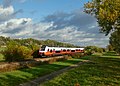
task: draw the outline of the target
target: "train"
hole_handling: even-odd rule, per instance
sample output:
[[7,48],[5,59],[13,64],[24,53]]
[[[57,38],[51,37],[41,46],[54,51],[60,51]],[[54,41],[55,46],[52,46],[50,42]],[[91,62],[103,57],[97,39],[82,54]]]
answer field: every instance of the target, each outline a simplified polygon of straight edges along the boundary
[[71,54],[80,53],[84,53],[84,48],[73,48],[59,47],[52,47],[46,46],[42,46],[39,50],[39,56],[44,57],[45,56],[46,57],[53,56],[62,55],[66,55],[67,53],[67,55]]

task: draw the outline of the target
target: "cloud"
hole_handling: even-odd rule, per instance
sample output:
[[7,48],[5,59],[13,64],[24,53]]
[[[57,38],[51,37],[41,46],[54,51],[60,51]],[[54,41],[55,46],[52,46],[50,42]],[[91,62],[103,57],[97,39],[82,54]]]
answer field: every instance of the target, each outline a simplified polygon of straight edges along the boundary
[[14,13],[14,8],[11,6],[4,8],[1,6],[0,7],[0,22],[3,22],[10,19],[14,17],[12,14]]
[[27,1],[28,0],[3,0],[3,7],[9,7],[10,6],[15,2],[23,3]]
[[14,0],[3,0],[3,5],[4,7],[8,7],[11,6],[11,5]]
[[11,19],[15,18],[18,13],[23,13],[23,11],[24,10],[20,9],[16,11],[14,10],[13,6],[5,7],[4,8],[1,4],[0,9],[0,23],[3,22],[7,21]]
[[46,16],[43,21],[44,22],[53,22],[53,27],[47,29],[46,32],[49,33],[49,37],[53,39],[62,41],[72,43],[78,45],[95,45],[105,47],[108,43],[109,38],[108,36],[104,36],[104,34],[100,33],[99,32],[99,28],[97,22],[97,20],[93,17],[84,13],[80,10],[76,10],[70,13],[58,12],[51,15]]
[[[15,38],[30,38],[30,37],[44,40],[47,39],[51,39],[63,42],[70,43],[77,45],[83,46],[88,45],[95,45],[99,46],[104,47],[108,44],[108,37],[104,36],[104,34],[99,33],[99,28],[95,18],[90,16],[81,11],[83,10],[75,10],[69,13],[63,12],[56,12],[52,14],[45,17],[44,18],[43,20],[39,22],[35,22],[30,18],[16,18],[16,15],[19,13],[23,13],[23,10],[21,9],[17,11],[15,11],[13,7],[10,5],[5,5],[8,7],[0,7],[0,35],[5,36],[9,36]],[[9,3],[11,3],[10,1]]]
[[30,24],[31,20],[30,18],[21,18],[19,19],[11,19],[5,22],[0,24],[0,32],[5,33],[14,34],[21,31],[23,28],[24,30],[24,27],[28,26]]

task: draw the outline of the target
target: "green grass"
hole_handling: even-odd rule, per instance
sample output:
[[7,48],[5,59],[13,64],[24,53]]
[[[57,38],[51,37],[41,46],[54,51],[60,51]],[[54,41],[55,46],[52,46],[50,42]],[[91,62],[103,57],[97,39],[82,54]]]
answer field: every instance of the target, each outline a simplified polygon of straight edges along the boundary
[[83,60],[79,59],[69,59],[71,60],[67,60],[62,62],[55,62],[51,64],[46,64],[35,67],[28,68],[14,71],[10,72],[0,73],[0,86],[17,86],[22,83],[36,78],[50,73],[55,71],[66,67],[79,62]]
[[43,84],[43,86],[76,86],[74,85],[79,84],[81,86],[120,86],[120,56],[118,56],[113,52],[107,52],[109,53],[104,53],[104,54],[102,57],[101,55],[97,56],[98,55],[88,56],[81,59],[89,59],[90,61],[90,62],[82,64],[80,67],[70,70],[69,71],[62,74],[52,80],[50,80],[50,81]]

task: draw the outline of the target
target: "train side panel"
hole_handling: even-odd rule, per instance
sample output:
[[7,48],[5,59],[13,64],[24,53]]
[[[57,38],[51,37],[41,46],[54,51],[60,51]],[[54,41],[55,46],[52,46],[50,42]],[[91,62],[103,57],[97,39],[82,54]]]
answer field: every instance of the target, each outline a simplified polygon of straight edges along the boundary
[[46,46],[42,47],[39,51],[39,55],[44,56],[49,56],[62,55],[69,54],[80,53],[84,53],[84,48],[71,48],[57,47],[51,47]]

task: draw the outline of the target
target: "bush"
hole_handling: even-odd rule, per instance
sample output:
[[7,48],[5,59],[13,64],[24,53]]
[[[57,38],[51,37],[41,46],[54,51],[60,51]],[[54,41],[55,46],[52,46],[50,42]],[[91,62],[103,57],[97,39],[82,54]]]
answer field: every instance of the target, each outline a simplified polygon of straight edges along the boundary
[[19,55],[21,59],[25,60],[30,59],[32,59],[32,50],[27,47],[23,46],[18,47],[18,51],[17,49]]
[[34,50],[32,55],[34,59],[35,58],[39,58],[40,57],[39,52],[39,48],[38,50]]
[[94,53],[91,51],[87,50],[86,52],[85,50],[85,55],[92,55]]
[[25,60],[32,59],[32,55],[31,57],[32,53],[32,50],[24,46],[20,46],[20,45],[13,41],[12,41],[7,44],[7,48],[3,53],[4,57],[5,55],[5,60],[10,62],[17,61],[21,61]]
[[103,48],[101,48],[94,46],[89,46],[85,47],[85,54],[88,55],[92,55],[92,54],[97,52],[98,53],[103,53]]
[[77,59],[82,57],[83,55],[84,57],[84,53],[74,53],[76,54],[72,54],[71,57],[73,58],[77,58]]
[[32,53],[33,58],[39,58],[40,57],[39,52],[39,50],[40,46],[33,44],[35,45],[31,45],[31,49],[33,50],[33,55]]

